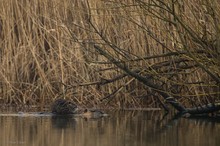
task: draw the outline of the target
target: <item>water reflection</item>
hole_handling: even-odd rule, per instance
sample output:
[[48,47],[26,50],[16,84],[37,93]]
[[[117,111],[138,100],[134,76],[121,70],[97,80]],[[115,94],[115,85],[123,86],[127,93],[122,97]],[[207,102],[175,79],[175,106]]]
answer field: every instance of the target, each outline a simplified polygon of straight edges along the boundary
[[104,117],[99,119],[87,119],[78,117],[48,116],[29,116],[25,117],[15,116],[0,116],[0,146],[15,146],[19,145],[26,146],[47,146],[51,145],[68,146],[68,145],[75,146],[119,146],[125,145],[128,146],[156,146],[160,145],[167,146],[175,146],[196,145],[205,146],[207,145],[220,146],[220,127],[219,120],[207,119],[186,119],[173,116],[168,116],[164,117],[163,114],[158,111],[110,111],[108,117]]
[[76,123],[75,119],[71,116],[52,116],[52,121],[51,119],[52,123],[52,127],[55,128],[59,129],[59,128],[63,129],[64,128],[71,128],[69,127],[74,128],[76,124]]

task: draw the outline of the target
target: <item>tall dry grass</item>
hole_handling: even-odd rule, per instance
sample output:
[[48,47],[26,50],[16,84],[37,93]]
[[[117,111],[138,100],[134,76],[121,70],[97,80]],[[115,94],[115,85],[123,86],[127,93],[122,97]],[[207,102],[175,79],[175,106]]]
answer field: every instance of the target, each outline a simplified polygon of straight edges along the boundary
[[[1,54],[0,67],[0,99],[1,103],[20,105],[38,105],[43,106],[60,97],[70,99],[83,106],[104,107],[106,106],[123,107],[157,106],[157,99],[150,93],[153,92],[129,76],[122,79],[106,85],[94,85],[99,81],[113,78],[123,72],[110,63],[106,63],[105,58],[94,50],[92,43],[106,44],[91,26],[90,21],[91,19],[93,24],[109,42],[123,49],[125,54],[119,54],[112,52],[119,59],[126,60],[167,53],[171,50],[184,48],[174,30],[175,29],[151,14],[147,15],[145,8],[139,6],[141,1],[135,1],[129,0],[125,2],[118,1],[86,0],[88,1],[56,0],[44,0],[32,1],[24,0],[20,1],[16,0],[1,0],[0,9],[0,46]],[[208,21],[209,17],[206,18],[206,10],[200,7],[203,1],[184,1],[183,5],[178,5],[183,7],[184,12],[181,11],[184,22],[199,35],[204,35],[203,32],[208,32],[207,36],[209,40],[213,40],[213,36],[217,35],[213,21]],[[182,95],[188,97],[192,96],[196,98],[210,90],[213,83],[209,83],[206,87],[202,87],[197,84],[187,85],[191,87],[182,91]],[[194,83],[205,80],[209,80],[208,76],[200,69],[192,72],[191,76],[184,76],[176,79],[183,83],[190,81]],[[159,57],[147,61],[133,62],[128,62],[128,65],[135,68],[150,66],[162,61],[166,61],[168,57]],[[150,36],[145,29],[150,29],[153,34],[159,41],[158,42]],[[215,0],[215,10],[217,15],[219,15],[219,3]],[[194,48],[194,43],[190,43],[190,38],[189,43],[190,49]],[[212,67],[211,69],[219,73],[219,68]],[[109,94],[113,94],[106,100],[101,100]],[[163,47],[162,43],[166,44],[167,48]],[[167,18],[166,12],[161,11]],[[168,0],[167,3],[172,2]]]

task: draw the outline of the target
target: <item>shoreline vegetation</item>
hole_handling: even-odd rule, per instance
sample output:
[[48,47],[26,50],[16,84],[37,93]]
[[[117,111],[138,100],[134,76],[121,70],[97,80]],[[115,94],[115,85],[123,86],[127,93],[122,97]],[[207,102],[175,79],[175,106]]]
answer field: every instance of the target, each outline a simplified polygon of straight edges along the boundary
[[216,0],[179,1],[167,0],[129,0],[125,2],[118,1],[86,0],[82,1],[62,0],[42,0],[34,1],[24,0],[20,1],[8,0],[2,0],[0,7],[0,105],[16,107],[36,106],[42,109],[48,106],[57,98],[67,99],[82,107],[95,108],[161,108],[167,111],[173,108],[180,112],[195,114],[216,112],[220,110],[220,2]]

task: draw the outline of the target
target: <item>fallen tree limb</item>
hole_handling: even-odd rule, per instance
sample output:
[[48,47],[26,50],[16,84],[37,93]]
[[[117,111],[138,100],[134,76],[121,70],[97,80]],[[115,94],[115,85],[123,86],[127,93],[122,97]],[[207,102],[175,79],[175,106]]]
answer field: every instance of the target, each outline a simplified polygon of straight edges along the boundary
[[197,114],[212,113],[217,111],[220,110],[220,103],[210,104],[205,105],[198,107],[191,108],[187,108],[185,107],[174,98],[160,86],[155,83],[150,79],[140,75],[137,71],[133,71],[128,68],[125,63],[118,63],[118,61],[108,53],[100,47],[98,45],[94,45],[94,47],[101,55],[105,56],[108,60],[114,64],[129,75],[133,77],[147,86],[151,88],[161,95],[166,101],[168,103],[172,105],[175,109],[181,113],[188,113],[193,115]]
[[187,107],[186,112],[193,115],[198,114],[212,113],[220,110],[220,103],[210,103],[210,104],[199,106],[200,107],[188,108]]
[[138,74],[138,73],[131,70],[124,64],[116,62],[118,61],[108,53],[102,49],[102,48],[97,45],[94,45],[94,47],[99,53],[107,58],[107,59],[118,67],[129,75],[133,77],[147,86],[151,88],[160,94],[165,100],[168,99],[170,104],[177,110],[180,112],[184,112],[186,111],[185,107],[184,107],[172,98],[170,98],[171,96],[158,85],[152,82],[152,80]]

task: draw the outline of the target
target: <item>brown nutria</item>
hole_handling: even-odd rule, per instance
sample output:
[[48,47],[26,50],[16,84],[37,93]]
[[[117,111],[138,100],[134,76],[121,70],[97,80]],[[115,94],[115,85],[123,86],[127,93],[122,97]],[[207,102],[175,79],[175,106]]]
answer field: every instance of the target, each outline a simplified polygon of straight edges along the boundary
[[64,99],[58,99],[56,100],[55,100],[54,104],[53,102],[51,109],[52,107],[52,113],[54,114],[63,115],[74,114],[76,111],[77,110],[77,106],[72,102]]

